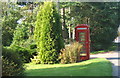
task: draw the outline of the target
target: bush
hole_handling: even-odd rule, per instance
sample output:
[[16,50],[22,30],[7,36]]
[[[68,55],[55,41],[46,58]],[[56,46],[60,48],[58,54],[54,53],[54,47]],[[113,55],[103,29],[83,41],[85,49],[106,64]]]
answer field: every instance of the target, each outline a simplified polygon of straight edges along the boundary
[[70,46],[66,46],[65,49],[62,49],[60,54],[59,59],[60,59],[62,64],[70,63],[74,63],[80,61],[80,51],[82,47],[82,45],[80,43],[76,42],[72,43]]
[[37,46],[36,44],[32,43],[29,45],[29,49],[30,49],[32,53],[31,52],[32,56],[37,56],[38,54],[36,50]]
[[15,51],[15,52],[19,53],[19,55],[23,58],[23,62],[26,63],[30,62],[31,61],[30,58],[34,57],[32,56],[32,52],[35,52],[33,50],[22,47],[14,45],[14,46],[9,47]]
[[36,64],[40,64],[40,61],[39,56],[34,56],[33,60],[31,57],[31,63]]
[[14,52],[12,49],[3,47],[2,50],[2,75],[5,76],[16,76],[23,75],[24,71],[25,67],[24,69],[24,65],[21,58],[18,53]]
[[36,44],[31,44],[30,47],[30,49],[34,49],[38,47],[37,46]]

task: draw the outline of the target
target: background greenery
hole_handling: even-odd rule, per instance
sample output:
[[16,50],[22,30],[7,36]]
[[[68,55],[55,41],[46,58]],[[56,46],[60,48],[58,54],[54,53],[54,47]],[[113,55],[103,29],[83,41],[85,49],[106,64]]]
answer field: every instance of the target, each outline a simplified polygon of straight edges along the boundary
[[112,46],[112,44],[117,35],[117,29],[119,25],[119,18],[120,20],[119,13],[119,3],[117,2],[110,2],[112,3],[106,2],[98,2],[100,3],[96,2],[71,2],[73,3],[68,2],[64,2],[59,4],[64,8],[66,8],[65,13],[66,14],[64,20],[66,21],[65,24],[67,25],[71,24],[71,28],[74,28],[76,25],[81,24],[86,24],[90,25],[90,30],[91,46],[91,51],[95,51],[107,49],[111,46]]
[[[108,51],[113,50],[115,50],[114,46],[113,41],[117,36],[117,30],[119,23],[120,18],[119,16],[120,8],[120,3],[118,2],[93,2],[60,2],[59,4],[59,8],[56,9],[57,6],[53,3],[49,3],[37,2],[31,2],[25,3],[27,2],[8,3],[4,2],[0,2],[1,10],[1,17],[3,18],[1,23],[2,27],[2,40],[3,48],[2,52],[3,52],[2,58],[3,66],[5,70],[3,74],[6,75],[19,75],[23,73],[24,69],[24,63],[28,63],[31,62],[30,58],[34,58],[33,57],[38,55],[39,54],[41,61],[41,63],[58,63],[58,58],[60,51],[60,50],[65,47],[63,46],[69,43],[70,44],[72,40],[68,35],[70,34],[72,35],[73,30],[76,25],[79,24],[86,24],[90,25],[91,50],[91,52],[96,53]],[[102,69],[100,68],[101,69],[97,71],[102,73],[97,73],[95,70],[97,76],[101,74],[106,75],[111,75],[109,72],[111,71],[110,67],[107,74],[103,74],[101,71]],[[95,66],[102,65],[100,66],[101,68],[104,63],[102,62],[101,64],[95,62]],[[24,18],[21,23],[18,23],[18,20],[22,18]],[[70,48],[72,49],[67,51],[70,51],[76,52],[76,49]],[[91,69],[92,65],[88,66],[89,68],[84,71]],[[24,5],[21,9],[18,5],[20,5],[19,4]],[[104,70],[108,65],[108,68],[110,63],[107,63],[107,66],[102,68],[104,68]],[[17,70],[15,72],[15,69],[19,69]],[[68,30],[70,27],[70,31]],[[57,71],[59,68],[55,70]],[[62,71],[62,69],[59,70],[61,71]],[[48,71],[47,68],[46,71]],[[65,58],[67,57],[66,55]],[[52,71],[51,74],[53,73]]]

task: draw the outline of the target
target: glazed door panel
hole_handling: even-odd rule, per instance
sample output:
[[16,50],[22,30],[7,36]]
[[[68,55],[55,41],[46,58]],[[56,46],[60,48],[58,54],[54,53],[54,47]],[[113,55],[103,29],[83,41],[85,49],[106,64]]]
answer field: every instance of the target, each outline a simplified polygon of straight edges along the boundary
[[79,32],[79,41],[83,46],[80,53],[80,56],[86,56],[87,52],[86,54],[87,50],[87,48],[86,44],[87,46],[86,42],[87,38],[86,40],[86,35],[87,35],[85,31],[83,32]]

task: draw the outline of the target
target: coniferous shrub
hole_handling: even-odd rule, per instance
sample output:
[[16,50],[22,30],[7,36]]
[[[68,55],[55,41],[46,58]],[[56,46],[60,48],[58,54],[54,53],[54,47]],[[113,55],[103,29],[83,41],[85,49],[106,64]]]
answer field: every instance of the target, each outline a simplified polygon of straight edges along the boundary
[[60,17],[56,9],[56,7],[54,3],[52,2],[44,2],[44,6],[43,4],[40,8],[40,10],[37,15],[37,19],[35,28],[34,35],[36,42],[37,46],[37,50],[39,53],[40,62],[45,64],[50,63],[54,63],[58,62],[58,56],[60,52],[60,48],[61,50],[64,46],[64,45],[61,33],[62,33],[62,29],[60,21]]
[[30,39],[29,35],[30,36],[29,32],[29,28],[27,23],[26,22],[22,22],[24,23],[17,25],[16,30],[15,29],[13,40],[11,46],[10,44],[10,48],[14,50],[16,52],[18,52],[23,59],[23,62],[27,63],[31,61],[30,58],[34,57],[31,55],[33,54],[34,56],[35,52],[35,48],[34,50],[30,48],[30,45],[34,42],[32,41],[34,40]]
[[28,38],[29,37],[28,32],[29,34],[27,26],[24,22],[24,24],[20,24],[17,26],[15,31],[14,34],[13,40],[11,45],[9,46],[14,46],[15,45],[23,47],[24,45],[24,44]]

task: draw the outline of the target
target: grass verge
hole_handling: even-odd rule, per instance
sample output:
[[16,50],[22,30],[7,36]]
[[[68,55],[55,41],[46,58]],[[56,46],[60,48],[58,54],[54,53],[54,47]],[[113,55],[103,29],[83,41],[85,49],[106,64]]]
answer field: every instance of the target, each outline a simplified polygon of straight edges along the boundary
[[97,51],[90,52],[90,54],[94,54],[103,53],[116,50],[117,48],[117,43],[116,45],[114,44],[113,46],[109,47],[109,49]]
[[97,59],[93,59],[77,63],[67,64],[59,64],[47,65],[41,64],[35,65],[31,63],[27,64],[26,63],[27,68],[25,72],[25,75],[28,76],[112,76],[112,65],[107,59],[101,58],[95,58]]
[[102,50],[100,51],[96,51],[89,53],[91,54],[95,54],[108,52],[111,50]]

